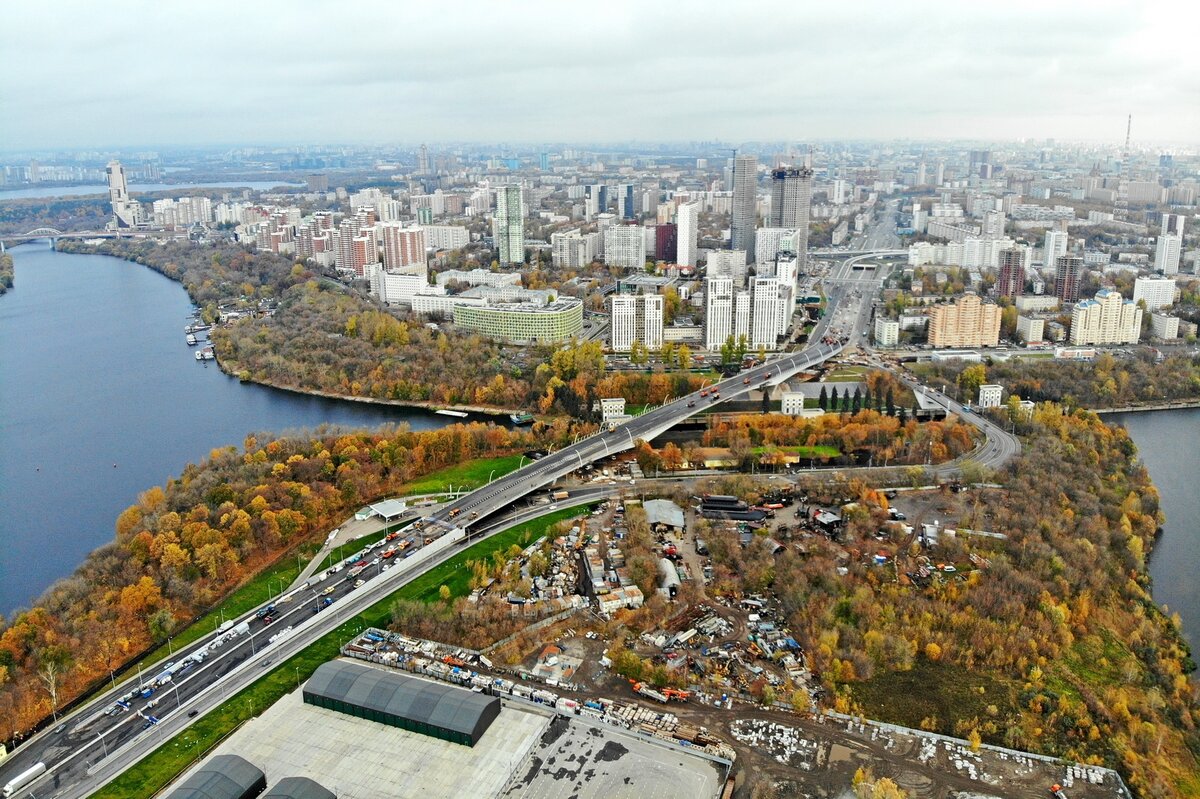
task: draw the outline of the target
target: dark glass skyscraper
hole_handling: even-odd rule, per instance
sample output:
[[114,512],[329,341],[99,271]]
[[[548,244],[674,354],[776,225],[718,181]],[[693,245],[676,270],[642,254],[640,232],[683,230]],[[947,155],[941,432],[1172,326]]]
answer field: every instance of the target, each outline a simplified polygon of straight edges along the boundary
[[739,155],[734,158],[731,234],[731,249],[746,251],[748,261],[753,261],[755,244],[755,229],[757,220],[756,203],[757,157],[752,155]]

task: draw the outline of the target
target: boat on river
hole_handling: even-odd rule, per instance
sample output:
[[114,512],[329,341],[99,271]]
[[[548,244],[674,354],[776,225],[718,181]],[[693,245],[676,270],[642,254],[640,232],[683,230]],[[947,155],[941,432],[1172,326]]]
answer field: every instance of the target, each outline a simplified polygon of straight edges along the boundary
[[212,347],[205,347],[205,348],[197,351],[195,355],[196,360],[198,361],[215,360],[215,354]]
[[461,418],[465,418],[469,415],[465,412],[446,409],[439,409],[435,411],[437,414]]
[[511,422],[515,425],[522,425],[531,424],[534,420],[534,416],[530,413],[524,412],[526,413],[514,413],[509,416]]

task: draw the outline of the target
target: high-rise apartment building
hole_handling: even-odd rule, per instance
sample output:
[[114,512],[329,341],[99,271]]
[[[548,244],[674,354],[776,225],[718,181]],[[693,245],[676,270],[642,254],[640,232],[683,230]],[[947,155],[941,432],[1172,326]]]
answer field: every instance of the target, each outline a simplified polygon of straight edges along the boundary
[[710,277],[706,280],[705,291],[706,317],[705,322],[705,347],[710,350],[719,350],[733,333],[733,299],[734,285],[733,280],[727,277]]
[[738,155],[733,160],[733,187],[731,233],[731,249],[744,251],[753,258],[755,230],[757,219],[756,199],[757,157],[752,155]]
[[470,235],[467,227],[448,225],[430,225],[424,227],[427,246],[436,250],[449,250],[460,249],[467,246],[470,240]]
[[431,174],[432,172],[428,149],[426,145],[422,144],[419,149],[418,153],[417,168],[417,174],[421,176],[426,176]]
[[686,202],[680,204],[676,213],[677,239],[677,256],[676,261],[679,265],[693,267],[697,266],[697,249],[699,204],[695,202]]
[[1073,310],[1071,328],[1071,343],[1077,345],[1113,345],[1137,343],[1140,336],[1143,311],[1130,300],[1125,300],[1119,292],[1111,289],[1100,289],[1092,300],[1084,300],[1078,303]]
[[426,267],[426,231],[420,227],[409,227],[399,223],[391,222],[382,224],[384,265],[388,271],[397,271],[415,266]]
[[764,347],[774,350],[779,332],[779,321],[782,314],[781,306],[784,301],[782,281],[775,277],[756,276],[752,282],[752,298],[753,308],[750,335],[750,343],[753,348]]
[[1003,238],[1005,229],[1005,216],[1003,211],[997,210],[992,210],[983,212],[981,237],[990,239]]
[[747,256],[745,252],[740,250],[716,250],[709,253],[707,264],[707,276],[712,277],[729,277],[733,279],[736,286],[745,286],[748,273]]
[[1025,282],[1025,251],[1017,248],[1011,248],[1000,251],[999,256],[999,275],[996,287],[996,296],[1011,298],[1018,296],[1022,293]]
[[131,199],[128,192],[126,175],[123,165],[118,161],[113,160],[107,165],[106,172],[108,184],[110,201],[113,213],[112,226],[118,228],[132,228],[143,222],[143,210],[140,203]]
[[769,227],[764,227],[756,230],[755,243],[756,250],[754,263],[773,263],[777,255],[783,252],[795,253],[798,234],[796,229]]
[[660,223],[655,228],[655,257],[659,260],[677,264],[678,250],[678,231],[676,223]]
[[614,352],[627,352],[631,350],[634,341],[638,341],[652,351],[662,348],[663,338],[663,296],[655,294],[642,295],[615,295],[611,301],[611,346]]
[[1177,214],[1163,214],[1161,231],[1156,243],[1155,261],[1154,268],[1166,275],[1174,275],[1179,273],[1185,217]]
[[524,263],[524,213],[521,187],[517,185],[507,185],[496,188],[496,209],[493,219],[493,234],[498,255],[497,259],[501,265],[519,264]]
[[1078,256],[1061,255],[1056,259],[1055,296],[1063,303],[1076,303],[1079,299],[1079,289],[1083,271],[1083,258]]
[[806,265],[812,188],[813,171],[805,166],[773,169],[771,173],[771,200],[770,227],[796,229],[796,234],[793,238],[794,251],[799,258],[801,269]]
[[623,184],[619,186],[618,197],[618,212],[621,217],[626,220],[633,220],[636,218],[635,199],[635,188],[633,184]]
[[591,233],[585,234],[579,229],[551,233],[552,262],[555,267],[562,268],[581,268],[591,263],[599,254],[598,250],[600,237],[599,233]]
[[1057,258],[1066,255],[1068,244],[1068,233],[1064,230],[1056,228],[1046,231],[1043,249],[1043,264],[1047,267],[1057,263]]
[[743,289],[735,291],[733,301],[733,317],[732,322],[733,328],[732,332],[735,342],[745,341],[748,345],[750,338],[750,332],[752,312],[752,299],[750,290]]
[[1148,312],[1173,305],[1178,288],[1174,279],[1166,277],[1136,277],[1132,301],[1136,304],[1141,301],[1145,301],[1145,307]]
[[996,305],[982,302],[976,294],[968,293],[952,304],[935,305],[930,311],[928,339],[931,346],[956,348],[967,347],[994,346],[998,345],[1002,310]]
[[631,224],[622,224],[609,227],[604,230],[604,258],[606,264],[630,269],[644,269],[646,260],[645,232],[641,225]]

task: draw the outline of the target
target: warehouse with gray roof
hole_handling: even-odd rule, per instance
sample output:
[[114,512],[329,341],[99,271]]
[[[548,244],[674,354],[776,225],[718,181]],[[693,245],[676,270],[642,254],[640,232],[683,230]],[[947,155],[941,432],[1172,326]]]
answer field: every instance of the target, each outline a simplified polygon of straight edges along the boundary
[[281,780],[266,793],[262,795],[261,799],[338,799],[334,793],[315,781],[305,777],[289,777]]
[[411,677],[401,673],[375,669],[353,662],[338,660],[322,664],[303,687],[304,703],[468,746],[474,747],[501,711],[499,699],[452,686]]
[[184,781],[177,789],[168,795],[168,799],[247,799],[260,796],[266,788],[266,779],[262,770],[237,755],[219,755],[213,757]]

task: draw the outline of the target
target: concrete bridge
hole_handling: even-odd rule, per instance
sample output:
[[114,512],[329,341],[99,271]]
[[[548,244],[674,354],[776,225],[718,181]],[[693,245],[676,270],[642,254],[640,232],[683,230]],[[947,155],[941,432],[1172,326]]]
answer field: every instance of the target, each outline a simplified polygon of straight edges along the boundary
[[49,239],[52,243],[61,239],[120,239],[157,238],[174,236],[178,234],[171,231],[120,229],[116,230],[63,231],[50,227],[40,227],[22,234],[8,234],[0,235],[0,252],[6,245],[11,246],[41,239]]

